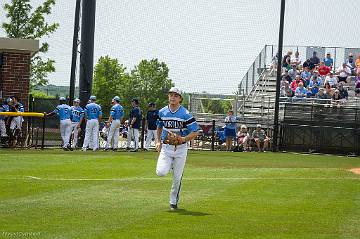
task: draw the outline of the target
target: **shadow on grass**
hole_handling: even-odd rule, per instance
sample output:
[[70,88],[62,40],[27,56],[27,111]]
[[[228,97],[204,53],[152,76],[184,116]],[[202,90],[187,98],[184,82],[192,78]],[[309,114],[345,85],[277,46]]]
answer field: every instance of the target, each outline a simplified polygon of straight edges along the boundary
[[211,214],[200,212],[189,211],[184,209],[178,209],[173,211],[171,210],[167,211],[170,213],[173,213],[181,215],[192,216],[206,216],[213,215]]

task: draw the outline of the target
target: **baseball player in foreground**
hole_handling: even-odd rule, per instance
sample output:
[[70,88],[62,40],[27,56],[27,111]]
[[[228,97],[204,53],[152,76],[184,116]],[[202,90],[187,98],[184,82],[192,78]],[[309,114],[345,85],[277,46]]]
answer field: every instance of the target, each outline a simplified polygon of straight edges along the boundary
[[106,151],[110,149],[110,148],[114,151],[116,151],[118,147],[119,135],[121,120],[124,116],[124,112],[123,108],[120,104],[120,98],[119,96],[115,96],[112,100],[112,105],[113,105],[110,111],[110,115],[109,119],[107,123],[107,127],[109,127],[109,131],[105,148],[104,150]]
[[71,122],[70,118],[72,113],[71,107],[70,106],[66,104],[66,100],[64,97],[60,97],[59,100],[59,104],[54,111],[53,111],[49,113],[44,112],[45,116],[50,116],[56,114],[59,116],[60,120],[60,132],[63,144],[62,143],[62,148],[65,150],[69,150],[71,149],[69,144],[70,140],[71,132]]
[[71,106],[72,111],[71,120],[71,130],[73,133],[73,139],[71,147],[74,148],[78,147],[78,137],[81,130],[80,126],[82,122],[84,115],[84,110],[79,106],[80,102],[80,99],[76,98],[72,107]]
[[[82,149],[84,151],[86,151],[88,146],[94,150],[92,151],[97,151],[99,148],[99,124],[101,121],[102,117],[102,113],[101,106],[96,103],[96,96],[90,96],[90,103],[86,105],[85,110],[85,117],[87,120],[86,124],[85,137]],[[92,143],[90,146],[90,139],[92,139]]]
[[157,130],[157,137],[156,148],[160,153],[157,163],[156,170],[156,174],[161,177],[166,176],[171,168],[173,172],[173,181],[170,193],[170,210],[175,210],[178,208],[179,196],[181,188],[181,183],[182,177],[187,155],[187,143],[195,138],[198,134],[199,127],[195,119],[187,109],[181,105],[182,100],[183,100],[181,92],[178,88],[172,87],[168,92],[169,105],[162,108],[159,112],[159,118]]

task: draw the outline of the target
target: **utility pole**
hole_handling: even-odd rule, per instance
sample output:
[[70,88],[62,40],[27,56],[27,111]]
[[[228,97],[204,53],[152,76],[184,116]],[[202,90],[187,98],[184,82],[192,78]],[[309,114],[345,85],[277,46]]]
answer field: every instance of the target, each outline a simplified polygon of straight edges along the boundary
[[279,33],[278,50],[278,62],[277,69],[276,90],[275,108],[274,117],[274,122],[273,143],[273,150],[274,152],[278,151],[279,147],[279,141],[278,143],[279,133],[279,112],[280,92],[281,72],[282,66],[282,62],[283,40],[284,23],[285,5],[285,0],[281,0],[280,21]]
[[77,58],[78,50],[78,38],[79,28],[80,12],[80,8],[81,0],[76,0],[75,15],[74,28],[73,37],[72,56],[71,70],[70,79],[70,85],[69,100],[69,104],[72,105],[73,104],[75,88],[75,75]]

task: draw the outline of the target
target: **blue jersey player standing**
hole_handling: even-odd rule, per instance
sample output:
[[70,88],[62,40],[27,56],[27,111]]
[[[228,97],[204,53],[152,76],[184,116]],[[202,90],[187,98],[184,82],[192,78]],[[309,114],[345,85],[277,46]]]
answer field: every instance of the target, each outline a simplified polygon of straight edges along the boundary
[[[199,127],[195,119],[187,109],[181,105],[182,99],[181,91],[177,87],[172,87],[168,92],[169,105],[162,108],[159,112],[159,117],[157,131],[157,137],[156,148],[160,153],[157,163],[156,170],[156,174],[159,176],[166,176],[171,169],[173,169],[173,181],[170,193],[170,210],[176,210],[178,206],[180,190],[181,190],[181,183],[182,177],[187,155],[187,143],[196,137],[198,134]],[[170,145],[166,139],[169,133],[170,132],[177,134],[181,137],[177,145]]]
[[70,149],[70,145],[71,127],[71,122],[70,118],[72,113],[71,107],[70,106],[66,104],[66,100],[63,96],[59,98],[60,103],[55,109],[55,110],[49,113],[43,113],[47,116],[53,115],[56,114],[59,116],[60,120],[60,132],[62,139],[63,143],[62,146],[64,150],[68,150]]
[[[86,105],[85,110],[85,116],[87,120],[86,124],[85,137],[82,149],[84,151],[86,151],[87,147],[89,146],[95,151],[99,149],[99,124],[102,118],[102,111],[100,105],[96,104],[96,96],[91,96],[90,99],[90,103]],[[92,145],[89,145],[90,140],[90,136],[92,139]]]
[[71,119],[71,131],[73,134],[73,139],[71,147],[73,148],[77,147],[79,134],[81,130],[80,126],[84,117],[84,111],[82,107],[80,107],[80,99],[76,98],[74,101],[73,105],[71,108],[72,112]]
[[114,151],[116,151],[118,147],[119,135],[121,120],[124,116],[124,112],[123,107],[119,104],[120,102],[120,98],[119,96],[115,96],[112,100],[112,105],[113,105],[110,111],[110,115],[109,119],[107,123],[107,127],[109,127],[109,130],[106,145],[104,150],[106,151],[110,148]]

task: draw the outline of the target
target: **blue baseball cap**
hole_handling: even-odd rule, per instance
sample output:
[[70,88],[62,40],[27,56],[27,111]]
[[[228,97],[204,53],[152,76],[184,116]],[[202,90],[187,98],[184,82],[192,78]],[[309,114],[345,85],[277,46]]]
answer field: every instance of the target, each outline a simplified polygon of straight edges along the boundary
[[76,103],[80,103],[80,99],[78,98],[77,98],[73,101]]
[[66,101],[66,98],[65,97],[61,97],[60,96],[59,101]]
[[116,96],[112,99],[118,102],[120,101],[120,97],[118,96]]
[[92,95],[92,97],[91,95],[89,99],[93,101],[96,100],[96,96]]

